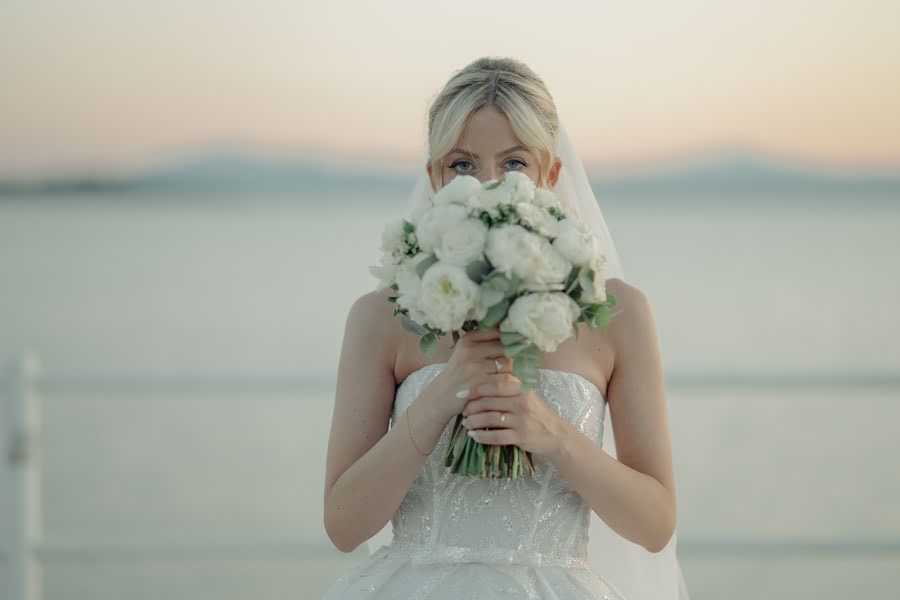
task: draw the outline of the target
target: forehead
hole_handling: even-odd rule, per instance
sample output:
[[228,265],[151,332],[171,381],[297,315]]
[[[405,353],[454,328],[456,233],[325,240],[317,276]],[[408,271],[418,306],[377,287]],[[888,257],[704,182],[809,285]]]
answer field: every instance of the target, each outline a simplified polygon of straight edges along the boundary
[[469,118],[459,140],[450,153],[476,157],[496,157],[513,152],[527,153],[531,152],[516,135],[506,115],[491,105],[487,105],[472,113]]
[[472,113],[468,118],[457,147],[464,146],[468,144],[486,147],[496,146],[505,148],[522,142],[516,136],[507,116],[501,111],[492,105],[485,105]]

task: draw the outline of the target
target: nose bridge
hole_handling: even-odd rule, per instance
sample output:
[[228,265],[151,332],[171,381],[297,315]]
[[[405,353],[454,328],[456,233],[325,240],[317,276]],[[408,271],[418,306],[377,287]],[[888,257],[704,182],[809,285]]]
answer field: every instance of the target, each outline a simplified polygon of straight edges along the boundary
[[480,181],[483,183],[492,180],[498,179],[499,174],[496,166],[494,163],[490,162],[481,169],[480,176]]

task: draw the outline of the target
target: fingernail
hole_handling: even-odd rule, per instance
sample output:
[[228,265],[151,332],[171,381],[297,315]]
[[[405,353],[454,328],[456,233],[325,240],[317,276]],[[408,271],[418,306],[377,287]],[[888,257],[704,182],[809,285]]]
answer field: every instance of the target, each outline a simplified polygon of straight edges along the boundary
[[462,399],[468,397],[469,393],[469,389],[468,388],[464,388],[459,390],[456,392],[456,397],[460,399]]

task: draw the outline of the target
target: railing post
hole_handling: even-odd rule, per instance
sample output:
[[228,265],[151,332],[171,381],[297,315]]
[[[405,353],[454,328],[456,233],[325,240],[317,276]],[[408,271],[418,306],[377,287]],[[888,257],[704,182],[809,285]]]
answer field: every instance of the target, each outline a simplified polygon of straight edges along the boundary
[[9,471],[9,536],[7,541],[9,578],[8,592],[10,600],[40,600],[42,593],[41,567],[37,553],[42,535],[40,439],[41,420],[39,399],[36,390],[36,380],[39,369],[39,360],[37,354],[26,351],[14,357],[7,366],[4,379],[7,383],[7,436],[8,444],[5,455]]

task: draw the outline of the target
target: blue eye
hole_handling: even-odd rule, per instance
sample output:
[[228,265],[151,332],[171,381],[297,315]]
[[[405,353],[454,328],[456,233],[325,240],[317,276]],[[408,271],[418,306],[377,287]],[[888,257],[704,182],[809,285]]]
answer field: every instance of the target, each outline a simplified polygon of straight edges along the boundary
[[[451,169],[455,169],[457,165],[462,164],[460,163],[472,164],[468,161],[466,160],[459,160],[452,163],[449,168]],[[460,171],[456,170],[459,172],[468,172],[466,171]]]
[[[470,172],[474,169],[469,168],[464,170],[457,169],[456,167],[461,164],[472,165],[471,161],[465,160],[458,160],[449,165],[450,170],[455,170],[460,173],[465,173]],[[517,169],[514,167],[509,167],[515,170],[527,167],[527,164],[520,159],[514,158],[506,161],[507,166],[511,163],[517,163],[522,166]]]

